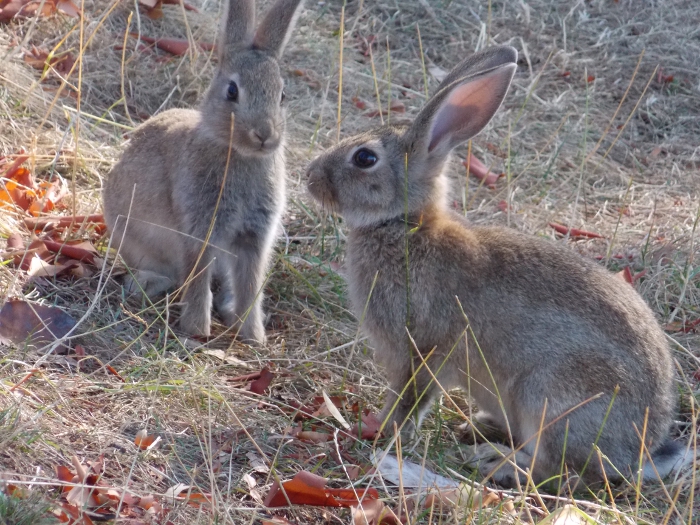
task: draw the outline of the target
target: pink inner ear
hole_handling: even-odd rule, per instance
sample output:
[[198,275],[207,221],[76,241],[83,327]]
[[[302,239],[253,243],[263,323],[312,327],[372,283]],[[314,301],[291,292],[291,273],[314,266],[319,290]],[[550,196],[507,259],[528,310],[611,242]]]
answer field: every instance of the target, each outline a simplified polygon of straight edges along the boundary
[[453,88],[451,92],[436,111],[431,129],[429,151],[431,151],[445,139],[449,139],[451,148],[477,134],[490,120],[498,108],[505,94],[510,78],[510,74],[504,75],[504,71],[500,69],[483,76],[464,81],[464,83]]

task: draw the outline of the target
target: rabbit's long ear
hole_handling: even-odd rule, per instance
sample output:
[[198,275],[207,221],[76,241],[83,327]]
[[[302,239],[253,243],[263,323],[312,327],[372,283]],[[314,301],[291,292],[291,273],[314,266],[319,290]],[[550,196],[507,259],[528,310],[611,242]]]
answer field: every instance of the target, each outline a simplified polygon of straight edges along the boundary
[[220,63],[225,63],[231,60],[234,53],[240,48],[250,46],[253,40],[255,25],[255,0],[226,0],[225,14],[221,27],[219,39],[219,59]]
[[288,41],[300,12],[300,7],[304,0],[278,0],[269,10],[260,24],[255,33],[253,41],[253,47],[257,49],[262,49],[273,53],[277,58],[281,57],[284,48]]
[[[486,126],[498,109],[504,99],[516,69],[517,52],[511,48],[499,48],[513,51],[491,54],[488,60],[475,62],[472,57],[464,61],[451,72],[446,80],[450,80],[432,97],[421,111],[412,125],[408,133],[417,154],[435,158],[443,157],[457,145],[473,137]],[[484,66],[476,69],[475,65]]]

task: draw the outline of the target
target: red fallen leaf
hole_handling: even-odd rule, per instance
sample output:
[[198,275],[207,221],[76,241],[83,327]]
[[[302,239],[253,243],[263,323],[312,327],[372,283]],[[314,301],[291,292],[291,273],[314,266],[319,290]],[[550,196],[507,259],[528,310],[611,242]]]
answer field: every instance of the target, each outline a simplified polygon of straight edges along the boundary
[[[7,178],[14,178],[14,174],[20,167],[23,163],[29,159],[29,155],[19,154],[13,162],[6,168],[4,172],[0,173],[0,176]],[[3,161],[6,159],[2,159]]]
[[362,110],[366,109],[366,103],[356,96],[353,96],[351,100],[358,109]]
[[13,264],[18,268],[24,271],[29,271],[30,268],[35,257],[47,262],[53,260],[54,254],[47,249],[43,241],[39,239],[34,239],[26,249],[21,249],[13,258]]
[[[187,39],[169,38],[157,38],[148,37],[144,35],[140,35],[140,40],[154,45],[160,49],[176,56],[183,56],[188,52],[190,43]],[[214,48],[214,44],[208,43],[196,43],[203,51],[212,51]],[[139,38],[139,34],[131,32],[130,35],[135,38]]]
[[0,341],[7,341],[17,344],[21,344],[28,340],[33,344],[37,345],[50,343],[65,336],[77,324],[73,318],[58,308],[27,302],[15,299],[7,301],[0,311]]
[[404,104],[400,102],[396,101],[392,101],[391,105],[390,105],[388,110],[384,109],[379,109],[370,111],[364,114],[366,116],[372,118],[376,117],[380,115],[385,116],[391,113],[405,113],[406,109]]
[[357,437],[364,440],[373,440],[379,433],[382,423],[376,415],[370,413],[361,415],[361,425],[357,423],[349,430],[350,435]]
[[297,432],[292,431],[292,435],[301,441],[303,441],[318,444],[327,442],[333,440],[333,435],[325,432],[309,431],[305,431],[301,430]]
[[269,386],[271,382],[275,375],[266,367],[261,370],[259,377],[250,383],[250,391],[259,395],[263,395],[265,391]]
[[352,506],[353,525],[403,525],[403,523],[395,513],[380,500],[371,500],[367,501],[363,501],[361,506]]
[[254,373],[237,376],[236,376],[232,378],[228,378],[227,381],[234,382],[246,382],[255,380],[260,378],[261,375],[261,371],[257,372],[254,372]]
[[38,369],[32,369],[19,381],[9,389],[9,392],[11,392],[18,388],[25,383],[37,372],[38,372]]
[[497,205],[498,209],[504,213],[508,213],[507,212],[509,209],[510,208],[508,204],[505,200],[500,200]]
[[[105,365],[105,368],[113,375],[117,377],[120,381],[125,383],[126,382],[124,378],[110,365]],[[76,345],[76,349],[77,351],[77,347]]]
[[686,324],[685,322],[681,321],[676,321],[669,323],[664,326],[664,330],[671,333],[686,333],[695,332],[699,324],[700,326],[700,319],[696,320]]
[[303,505],[337,507],[347,507],[356,506],[360,500],[365,501],[380,499],[376,489],[372,488],[364,489],[334,489],[326,487],[326,479],[306,471],[301,471],[290,480],[282,483],[283,491],[277,481],[274,482],[264,502],[265,507],[280,507],[288,505],[287,497],[291,504]]
[[142,429],[135,435],[134,442],[137,447],[142,450],[145,450],[154,443],[157,438],[157,435],[148,435],[146,430]]
[[91,243],[84,241],[72,244],[63,243],[45,239],[42,240],[48,250],[54,253],[64,255],[72,259],[83,262],[87,262],[91,264],[95,264],[95,256],[99,254]]
[[559,233],[563,235],[569,234],[570,239],[591,238],[604,238],[604,236],[596,233],[569,227],[556,223],[549,223],[549,226]]
[[29,218],[24,219],[24,223],[27,228],[31,230],[38,230],[49,231],[57,227],[68,227],[72,225],[79,227],[91,223],[100,225],[104,225],[105,223],[103,214],[95,214],[93,215],[84,215],[65,217],[61,216],[57,217]]
[[5,485],[4,492],[8,495],[20,499],[25,499],[29,496],[29,492],[23,487],[19,487],[12,483],[8,483]]
[[635,274],[632,273],[631,268],[628,266],[616,274],[618,276],[628,283],[633,285],[637,280],[646,274],[646,269],[640,272]]
[[84,513],[74,505],[72,505],[65,503],[60,503],[60,507],[55,512],[59,521],[73,525],[94,525],[93,522],[88,515]]
[[462,162],[463,165],[468,168],[469,173],[470,173],[483,182],[483,184],[489,188],[493,189],[497,180],[503,175],[501,174],[495,174],[489,171],[487,167],[477,158],[472,153],[470,157]]
[[590,74],[587,78],[587,83],[591,83],[595,81],[595,76],[591,75]]

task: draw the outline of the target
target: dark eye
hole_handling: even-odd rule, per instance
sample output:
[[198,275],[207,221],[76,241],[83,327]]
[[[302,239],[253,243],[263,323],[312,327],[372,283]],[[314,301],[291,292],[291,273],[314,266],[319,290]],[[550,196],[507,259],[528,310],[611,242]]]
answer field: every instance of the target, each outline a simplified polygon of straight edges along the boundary
[[370,150],[366,148],[361,148],[354,154],[352,160],[355,165],[360,168],[364,169],[372,167],[379,160],[375,153]]
[[286,97],[286,92],[283,90],[281,94],[281,103],[283,103],[285,101]]
[[238,99],[238,88],[237,84],[233,81],[232,80],[229,84],[227,91],[227,99],[230,101],[236,102]]

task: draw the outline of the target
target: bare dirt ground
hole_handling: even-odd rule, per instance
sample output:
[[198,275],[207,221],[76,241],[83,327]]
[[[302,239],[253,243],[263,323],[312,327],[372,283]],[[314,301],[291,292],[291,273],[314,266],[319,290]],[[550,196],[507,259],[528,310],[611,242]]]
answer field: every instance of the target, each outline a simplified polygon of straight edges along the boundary
[[[331,433],[341,425],[329,414],[295,423],[295,409],[322,394],[345,396],[344,417],[356,421],[353,403],[376,410],[382,403],[383,381],[348,306],[339,266],[343,259],[343,222],[322,216],[304,192],[304,168],[316,153],[335,143],[338,129],[345,135],[381,123],[367,113],[392,101],[391,123],[414,116],[441,75],[467,54],[492,44],[511,44],[521,53],[518,71],[507,100],[489,128],[473,141],[472,152],[495,171],[505,173],[492,190],[479,185],[456,160],[450,168],[454,205],[476,224],[501,224],[563,243],[617,272],[628,265],[634,275],[645,272],[634,284],[667,329],[677,363],[680,410],[676,434],[683,441],[695,435],[700,339],[690,327],[700,316],[697,226],[700,204],[700,12],[688,0],[496,1],[457,0],[349,1],[344,11],[342,86],[338,79],[342,1],[308,2],[283,60],[289,106],[287,149],[291,195],[266,299],[268,345],[258,350],[233,342],[223,326],[215,326],[216,338],[205,344],[184,336],[172,326],[179,310],[168,304],[147,305],[124,297],[117,278],[121,267],[108,252],[106,238],[97,245],[106,261],[103,271],[79,278],[31,278],[8,262],[0,266],[1,298],[17,297],[59,307],[80,322],[78,340],[90,358],[17,346],[0,346],[0,476],[57,502],[56,466],[104,459],[103,482],[121,491],[155,495],[165,508],[161,523],[257,523],[273,513],[260,505],[272,482],[308,469],[329,479],[333,487],[373,486],[391,507],[406,501],[406,493],[374,476],[365,477],[373,447],[386,447],[388,440],[307,442],[289,437],[291,426]],[[40,178],[57,171],[72,186],[61,213],[100,213],[103,180],[121,152],[125,134],[151,115],[168,108],[194,106],[212,74],[212,55],[200,50],[176,58],[164,51],[138,48],[126,31],[212,43],[217,30],[219,2],[192,0],[199,13],[164,5],[162,19],[151,20],[130,1],[85,0],[82,20],[61,14],[0,24],[0,155],[15,155],[23,147],[31,157],[28,163]],[[412,511],[411,523],[506,523],[536,521],[569,502],[600,523],[698,523],[697,470],[673,480],[649,485],[640,492],[634,483],[554,498],[531,488],[500,494],[515,505],[464,505],[458,510]],[[404,449],[404,457],[451,478],[473,475],[463,465],[455,427],[463,421],[450,403],[441,403],[426,420],[418,445]],[[83,58],[72,74],[33,69],[23,58],[34,47]],[[351,523],[348,509],[300,507],[277,512],[294,523]],[[210,506],[166,501],[163,494],[180,482],[210,496]],[[267,367],[276,374],[264,396],[252,393],[238,377]],[[0,235],[29,234],[20,211],[0,209]],[[595,232],[604,238],[576,240],[556,237],[550,221]],[[154,448],[142,452],[133,441],[141,428],[161,439]],[[12,388],[35,368],[36,372],[19,388]],[[457,394],[454,401],[464,408],[467,402]]]

